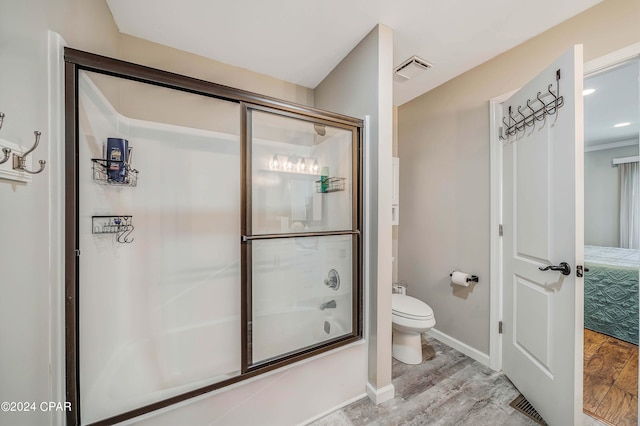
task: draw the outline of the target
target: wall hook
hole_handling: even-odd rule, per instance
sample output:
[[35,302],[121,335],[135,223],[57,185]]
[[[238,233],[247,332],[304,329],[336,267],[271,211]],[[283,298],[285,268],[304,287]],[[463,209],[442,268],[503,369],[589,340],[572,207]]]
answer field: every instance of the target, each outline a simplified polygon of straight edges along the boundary
[[544,120],[546,116],[547,112],[546,104],[544,100],[542,99],[541,98],[541,92],[537,92],[536,98],[542,105],[542,107],[538,110],[539,114],[536,115],[536,119],[540,121]]
[[527,98],[526,105],[527,107],[531,112],[529,116],[531,120],[530,122],[526,122],[524,123],[528,126],[533,126],[536,120],[536,111],[531,107],[529,98],[528,100]]
[[4,157],[1,161],[0,159],[0,164],[2,164],[9,160],[11,149],[7,148],[2,148],[2,151],[4,155]]
[[131,243],[134,241],[134,237],[129,239],[129,235],[133,232],[134,228],[134,226],[130,224],[128,225],[124,225],[121,230],[117,236],[117,241],[120,243]]
[[[8,161],[10,155],[11,149],[7,148],[3,148],[2,151],[4,155],[4,158],[0,160],[0,164],[2,164]],[[3,122],[5,115],[3,112],[0,112],[0,129],[2,128]]]
[[526,128],[527,124],[527,118],[521,111],[521,106],[518,106],[517,108],[517,112],[522,118],[517,122],[521,123],[519,127],[516,123],[516,130],[518,131],[522,131]]
[[26,156],[28,155],[36,149],[40,141],[41,131],[34,131],[35,138],[35,142],[32,148],[27,151],[21,156],[14,153],[13,156],[13,169],[21,170],[27,173],[32,174],[37,174],[43,171],[45,167],[46,161],[44,160],[39,160],[40,168],[38,171],[31,171],[26,169]]
[[551,89],[553,84],[549,84],[547,90],[550,95],[554,98],[548,105],[547,111],[549,115],[554,115],[557,110],[558,102],[558,98],[553,92]]

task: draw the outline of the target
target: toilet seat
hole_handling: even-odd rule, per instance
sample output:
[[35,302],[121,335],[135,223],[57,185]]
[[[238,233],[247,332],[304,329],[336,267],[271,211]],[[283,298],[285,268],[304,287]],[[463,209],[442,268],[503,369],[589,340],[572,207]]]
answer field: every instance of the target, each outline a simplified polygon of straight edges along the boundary
[[430,306],[420,300],[410,296],[398,294],[392,294],[392,314],[402,318],[410,319],[414,320],[425,321],[433,319],[434,317],[433,311]]

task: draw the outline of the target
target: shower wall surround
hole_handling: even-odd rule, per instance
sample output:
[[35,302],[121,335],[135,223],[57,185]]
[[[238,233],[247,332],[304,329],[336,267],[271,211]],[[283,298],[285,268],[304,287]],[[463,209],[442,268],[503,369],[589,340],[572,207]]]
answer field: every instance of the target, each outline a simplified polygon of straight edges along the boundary
[[[139,66],[67,49],[67,79],[73,77],[72,87],[67,86],[67,214],[67,394],[74,407],[67,424],[117,423],[362,339],[361,121]],[[137,186],[99,185],[92,180],[92,159],[104,157],[104,145],[109,137],[129,140],[132,167],[138,170]],[[92,216],[131,216],[134,227],[131,244],[122,244],[111,234],[93,234]],[[330,193],[323,185],[323,170],[342,184],[341,189]],[[119,92],[119,97],[107,99],[99,87]]]

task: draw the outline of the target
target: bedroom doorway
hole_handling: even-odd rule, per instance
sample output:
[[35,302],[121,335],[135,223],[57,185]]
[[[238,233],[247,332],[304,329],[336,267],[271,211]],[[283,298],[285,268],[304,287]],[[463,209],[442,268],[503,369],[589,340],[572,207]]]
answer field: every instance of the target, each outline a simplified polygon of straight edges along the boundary
[[640,114],[640,60],[636,58],[605,70],[587,75],[584,81],[584,123],[585,227],[584,232],[585,250],[584,333],[584,413],[612,425],[638,424],[638,368],[639,306],[638,277],[640,231],[638,221],[639,193],[638,160],[640,142],[638,125]]

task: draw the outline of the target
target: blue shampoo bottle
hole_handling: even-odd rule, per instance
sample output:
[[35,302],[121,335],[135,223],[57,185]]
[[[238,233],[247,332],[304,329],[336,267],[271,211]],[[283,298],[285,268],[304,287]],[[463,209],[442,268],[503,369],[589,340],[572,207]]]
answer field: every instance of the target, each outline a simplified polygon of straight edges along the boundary
[[106,153],[107,165],[109,180],[117,182],[125,182],[126,176],[126,169],[125,164],[127,163],[128,149],[128,142],[126,139],[118,138],[108,138],[107,141]]

